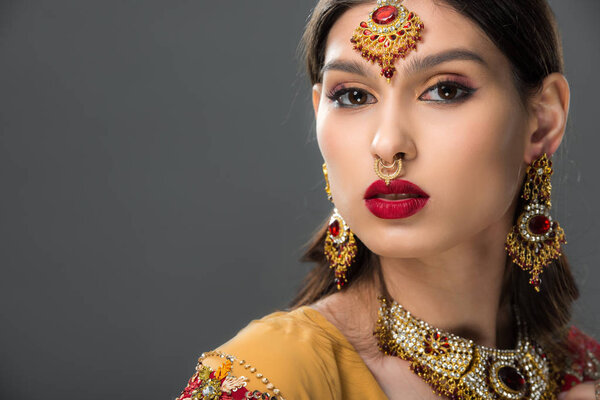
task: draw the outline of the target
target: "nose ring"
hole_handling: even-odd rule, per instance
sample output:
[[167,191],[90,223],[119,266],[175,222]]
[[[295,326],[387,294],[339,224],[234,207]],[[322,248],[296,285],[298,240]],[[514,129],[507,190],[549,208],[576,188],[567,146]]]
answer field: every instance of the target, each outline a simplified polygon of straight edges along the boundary
[[[389,165],[385,164],[381,158],[377,157],[374,164],[375,172],[379,178],[385,181],[385,184],[389,186],[391,180],[395,179],[399,175],[401,171],[403,166],[401,158],[395,158],[393,162]],[[385,173],[383,170],[388,170],[394,168],[396,169],[390,174]]]

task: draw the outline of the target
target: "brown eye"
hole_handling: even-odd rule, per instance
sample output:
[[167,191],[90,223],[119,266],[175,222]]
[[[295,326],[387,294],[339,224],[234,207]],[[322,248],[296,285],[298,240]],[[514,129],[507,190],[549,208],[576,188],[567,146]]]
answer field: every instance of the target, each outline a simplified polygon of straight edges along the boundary
[[367,99],[367,97],[365,93],[361,91],[357,90],[353,90],[349,92],[348,96],[350,103],[354,104],[355,105],[361,105],[366,103]]
[[373,104],[377,102],[376,98],[371,94],[365,90],[357,88],[343,88],[333,93],[326,95],[339,107],[346,108],[359,107],[364,105]]
[[419,100],[435,103],[454,103],[466,100],[478,89],[471,88],[455,82],[446,81],[444,82],[440,82],[426,90],[419,98]]
[[455,86],[442,85],[437,88],[438,96],[443,100],[451,100],[455,98],[457,94],[458,90],[459,89]]

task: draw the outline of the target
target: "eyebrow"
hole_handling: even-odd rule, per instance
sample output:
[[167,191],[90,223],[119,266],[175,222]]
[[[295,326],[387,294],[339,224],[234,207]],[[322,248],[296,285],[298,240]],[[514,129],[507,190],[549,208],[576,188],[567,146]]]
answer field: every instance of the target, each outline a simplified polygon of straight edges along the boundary
[[[488,67],[487,63],[476,53],[466,49],[453,49],[430,55],[420,58],[411,59],[403,69],[405,74],[410,75],[429,69],[446,62],[458,60],[465,60],[477,62],[485,67]],[[327,71],[334,70],[356,74],[364,76],[372,75],[372,72],[366,69],[364,62],[360,63],[356,61],[334,60],[325,64],[321,70],[321,77]]]

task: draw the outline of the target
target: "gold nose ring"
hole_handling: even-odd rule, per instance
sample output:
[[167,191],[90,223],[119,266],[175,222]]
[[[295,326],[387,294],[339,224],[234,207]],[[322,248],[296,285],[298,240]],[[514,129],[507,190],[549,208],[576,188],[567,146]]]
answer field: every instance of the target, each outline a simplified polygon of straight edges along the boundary
[[[399,175],[401,171],[403,166],[401,158],[395,158],[393,162],[389,165],[384,163],[384,162],[381,158],[377,157],[374,165],[375,171],[378,177],[385,181],[385,184],[389,186],[391,180],[395,179]],[[396,169],[390,174],[384,173],[383,170],[388,170],[394,168]]]

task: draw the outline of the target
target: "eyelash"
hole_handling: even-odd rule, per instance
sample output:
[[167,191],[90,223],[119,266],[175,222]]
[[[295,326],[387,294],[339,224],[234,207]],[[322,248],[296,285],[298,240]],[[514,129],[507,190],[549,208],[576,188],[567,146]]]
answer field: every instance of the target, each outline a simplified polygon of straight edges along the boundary
[[[446,104],[453,103],[458,103],[467,100],[476,90],[476,89],[468,87],[462,84],[457,81],[450,79],[446,78],[440,80],[436,83],[428,88],[423,94],[419,96],[420,100],[432,103],[442,103]],[[433,90],[441,88],[445,86],[453,87],[457,89],[463,91],[463,94],[451,100],[422,100],[423,95],[432,91]]]
[[[453,103],[458,103],[466,100],[472,94],[476,91],[476,89],[468,87],[452,79],[444,78],[431,86],[418,98],[422,101],[425,101],[431,103],[442,103],[446,104]],[[337,89],[335,88],[328,92],[326,96],[340,108],[354,108],[362,105],[347,105],[340,102],[341,97],[348,94],[353,91],[356,91],[368,96],[373,97],[370,93],[362,89],[354,87],[346,88]],[[445,86],[449,86],[462,91],[464,93],[452,100],[423,100],[422,97],[427,93],[431,92],[432,90],[439,89]],[[373,103],[365,103],[369,105]]]
[[[340,102],[341,97],[355,91],[367,96],[374,97],[365,90],[359,88],[353,87],[348,88],[342,88],[337,90],[335,88],[328,92],[326,96],[337,106],[341,108],[351,108],[361,106],[359,105],[345,105]],[[372,104],[371,102],[366,104]]]

